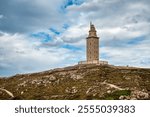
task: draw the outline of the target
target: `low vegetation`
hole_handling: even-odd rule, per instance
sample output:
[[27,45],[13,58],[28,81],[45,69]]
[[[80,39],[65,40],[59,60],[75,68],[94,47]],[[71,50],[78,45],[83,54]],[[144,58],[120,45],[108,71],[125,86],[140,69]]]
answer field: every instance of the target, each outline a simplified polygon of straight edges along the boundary
[[56,100],[60,99],[64,100],[69,99],[69,100],[86,99],[95,99],[111,99],[115,100],[122,99],[150,99],[150,69],[145,69],[125,67],[118,67],[107,65],[74,65],[76,66],[72,66],[64,68],[55,69],[38,73],[28,74],[19,74],[11,77],[3,78],[0,79],[0,88],[3,89],[7,90],[12,93],[14,97],[9,96],[7,93],[2,90],[0,90],[0,99],[17,99],[24,100],[22,99],[28,100],[26,99],[32,100],[37,99],[39,100],[44,99],[49,100],[53,99]]

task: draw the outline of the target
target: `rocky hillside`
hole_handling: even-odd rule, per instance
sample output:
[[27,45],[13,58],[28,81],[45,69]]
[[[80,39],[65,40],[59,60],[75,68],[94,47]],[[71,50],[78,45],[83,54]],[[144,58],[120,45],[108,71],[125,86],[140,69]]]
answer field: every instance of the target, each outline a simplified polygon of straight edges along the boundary
[[55,99],[67,99],[71,100],[76,99],[150,99],[150,69],[145,69],[125,67],[118,67],[107,65],[108,66],[96,65],[77,65],[73,66],[64,68],[60,68],[43,72],[30,74],[20,74],[7,78],[0,78],[0,99]]

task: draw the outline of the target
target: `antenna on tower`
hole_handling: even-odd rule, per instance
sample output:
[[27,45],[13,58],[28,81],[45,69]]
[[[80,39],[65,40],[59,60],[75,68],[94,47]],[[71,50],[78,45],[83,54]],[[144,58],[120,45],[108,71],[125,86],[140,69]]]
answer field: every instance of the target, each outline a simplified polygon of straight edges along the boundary
[[90,20],[90,25],[91,27],[92,23]]
[[90,29],[92,29],[92,22],[90,20]]

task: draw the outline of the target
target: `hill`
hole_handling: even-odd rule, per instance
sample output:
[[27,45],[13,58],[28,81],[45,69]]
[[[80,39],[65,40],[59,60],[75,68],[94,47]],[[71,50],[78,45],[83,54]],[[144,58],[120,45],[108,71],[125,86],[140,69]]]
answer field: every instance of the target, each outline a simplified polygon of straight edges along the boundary
[[0,78],[0,99],[21,99],[19,100],[26,99],[62,99],[64,100],[69,99],[69,100],[78,99],[122,99],[120,100],[127,99],[150,99],[150,69],[139,68],[125,67],[119,67],[108,65],[74,65],[76,66],[72,66],[64,68],[60,68],[42,72],[38,73],[26,74],[19,74],[11,77],[5,78]]

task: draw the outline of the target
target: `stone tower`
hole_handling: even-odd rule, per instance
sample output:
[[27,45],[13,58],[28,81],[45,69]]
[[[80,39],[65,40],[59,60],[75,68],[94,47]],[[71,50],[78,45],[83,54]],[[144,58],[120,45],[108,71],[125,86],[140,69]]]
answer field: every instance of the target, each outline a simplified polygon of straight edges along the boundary
[[90,28],[88,37],[86,38],[87,40],[86,50],[87,56],[86,54],[87,58],[87,63],[99,63],[99,37],[97,37],[95,26],[91,23],[90,24]]

